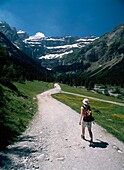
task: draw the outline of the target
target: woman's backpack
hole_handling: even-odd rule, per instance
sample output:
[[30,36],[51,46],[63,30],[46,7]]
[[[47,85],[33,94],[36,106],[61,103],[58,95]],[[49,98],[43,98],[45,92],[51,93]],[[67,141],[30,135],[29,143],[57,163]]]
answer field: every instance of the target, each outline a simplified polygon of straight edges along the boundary
[[92,116],[92,112],[90,106],[85,107],[84,105],[83,108],[83,116],[84,114],[83,120],[87,122],[91,122],[94,121],[94,117]]

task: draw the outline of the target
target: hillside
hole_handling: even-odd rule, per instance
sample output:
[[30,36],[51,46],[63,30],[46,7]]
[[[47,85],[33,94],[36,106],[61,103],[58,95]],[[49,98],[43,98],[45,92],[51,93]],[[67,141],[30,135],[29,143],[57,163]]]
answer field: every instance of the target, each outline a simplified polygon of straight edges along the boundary
[[[22,133],[26,128],[33,115],[36,113],[37,108],[36,104],[36,100],[37,99],[33,100],[34,95],[46,89],[50,89],[48,83],[34,83],[34,86],[31,86],[31,81],[37,80],[41,80],[49,82],[53,80],[53,78],[52,73],[44,68],[38,63],[32,59],[22,52],[17,48],[1,33],[0,34],[0,150],[3,149],[14,140],[16,139],[18,135]],[[21,85],[16,86],[18,84],[14,82],[21,82]],[[30,80],[29,84],[28,85],[26,81],[26,80]],[[24,86],[22,90],[19,86]]]
[[[113,84],[124,86],[124,77],[122,76],[124,73],[124,25],[119,25],[119,26],[115,28],[112,32],[107,33],[96,40],[93,43],[86,46],[79,51],[72,55],[72,58],[70,55],[70,59],[69,61],[69,56],[66,57],[64,61],[68,67],[69,68],[76,63],[76,66],[80,64],[80,67],[78,67],[75,72],[75,69],[70,70],[70,69],[64,72],[64,75],[60,74],[57,74],[60,80],[62,81],[62,79],[63,75],[65,79],[64,82],[74,84],[72,83],[76,82],[75,85],[79,85],[87,83],[92,81],[92,84],[96,83],[111,84],[115,85]],[[60,72],[58,67],[53,69],[56,70],[54,71]],[[66,76],[71,78],[67,79]],[[63,69],[65,68],[64,66]]]
[[[0,62],[1,68],[0,66],[1,72],[1,78],[5,78],[8,74],[8,78],[12,79],[12,81],[18,81],[20,78],[20,81],[27,80],[37,80],[52,81],[52,76],[51,72],[46,69],[42,67],[41,67],[40,63],[39,63],[35,61],[29,57],[24,53],[17,48],[6,38],[4,34],[0,33],[0,41],[1,51],[0,55],[1,63]],[[6,68],[6,74],[5,71],[5,66]],[[9,72],[9,70],[10,66],[11,68]]]
[[9,144],[13,143],[13,141],[17,140],[18,135],[20,135],[27,127],[29,123],[37,111],[37,104],[36,95],[40,93],[53,87],[52,83],[50,83],[39,81],[27,81],[24,83],[14,83],[13,86],[11,84],[11,87],[15,87],[12,89],[13,88],[9,88],[0,84],[0,151],[4,149]]

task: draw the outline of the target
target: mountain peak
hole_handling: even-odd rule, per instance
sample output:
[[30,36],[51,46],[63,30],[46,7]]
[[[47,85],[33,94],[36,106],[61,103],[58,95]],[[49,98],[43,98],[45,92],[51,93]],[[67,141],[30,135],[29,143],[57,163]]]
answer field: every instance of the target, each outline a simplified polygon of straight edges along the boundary
[[27,33],[25,31],[19,30],[18,29],[17,33],[20,34]]
[[34,36],[30,36],[29,39],[32,40],[41,39],[45,38],[45,35],[42,33],[41,32],[37,32]]

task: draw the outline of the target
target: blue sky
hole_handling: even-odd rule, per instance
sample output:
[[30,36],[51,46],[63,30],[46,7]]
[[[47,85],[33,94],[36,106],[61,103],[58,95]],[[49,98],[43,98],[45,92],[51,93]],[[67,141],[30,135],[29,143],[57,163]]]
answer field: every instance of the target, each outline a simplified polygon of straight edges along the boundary
[[11,26],[26,31],[29,35],[33,35],[37,32],[41,32],[45,34],[45,36],[65,36],[67,35],[84,37],[90,35],[100,36],[110,31],[115,27],[120,24],[124,24],[124,0],[0,0],[0,21],[5,21]]

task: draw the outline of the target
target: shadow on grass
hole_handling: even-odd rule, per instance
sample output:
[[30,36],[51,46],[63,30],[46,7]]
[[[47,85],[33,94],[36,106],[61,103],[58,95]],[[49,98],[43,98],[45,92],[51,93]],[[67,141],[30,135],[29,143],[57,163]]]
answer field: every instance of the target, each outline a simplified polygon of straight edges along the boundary
[[13,157],[14,155],[20,159],[20,158],[25,157],[31,157],[31,154],[37,152],[37,151],[34,146],[33,148],[31,147],[29,147],[29,142],[35,142],[36,137],[34,136],[22,136],[24,137],[20,137],[19,140],[17,143],[18,144],[19,141],[19,143],[22,142],[28,142],[26,143],[23,145],[23,144],[19,146],[16,145],[8,146],[9,147],[0,152],[0,168],[4,169],[8,169],[12,166],[14,166],[14,162]]

